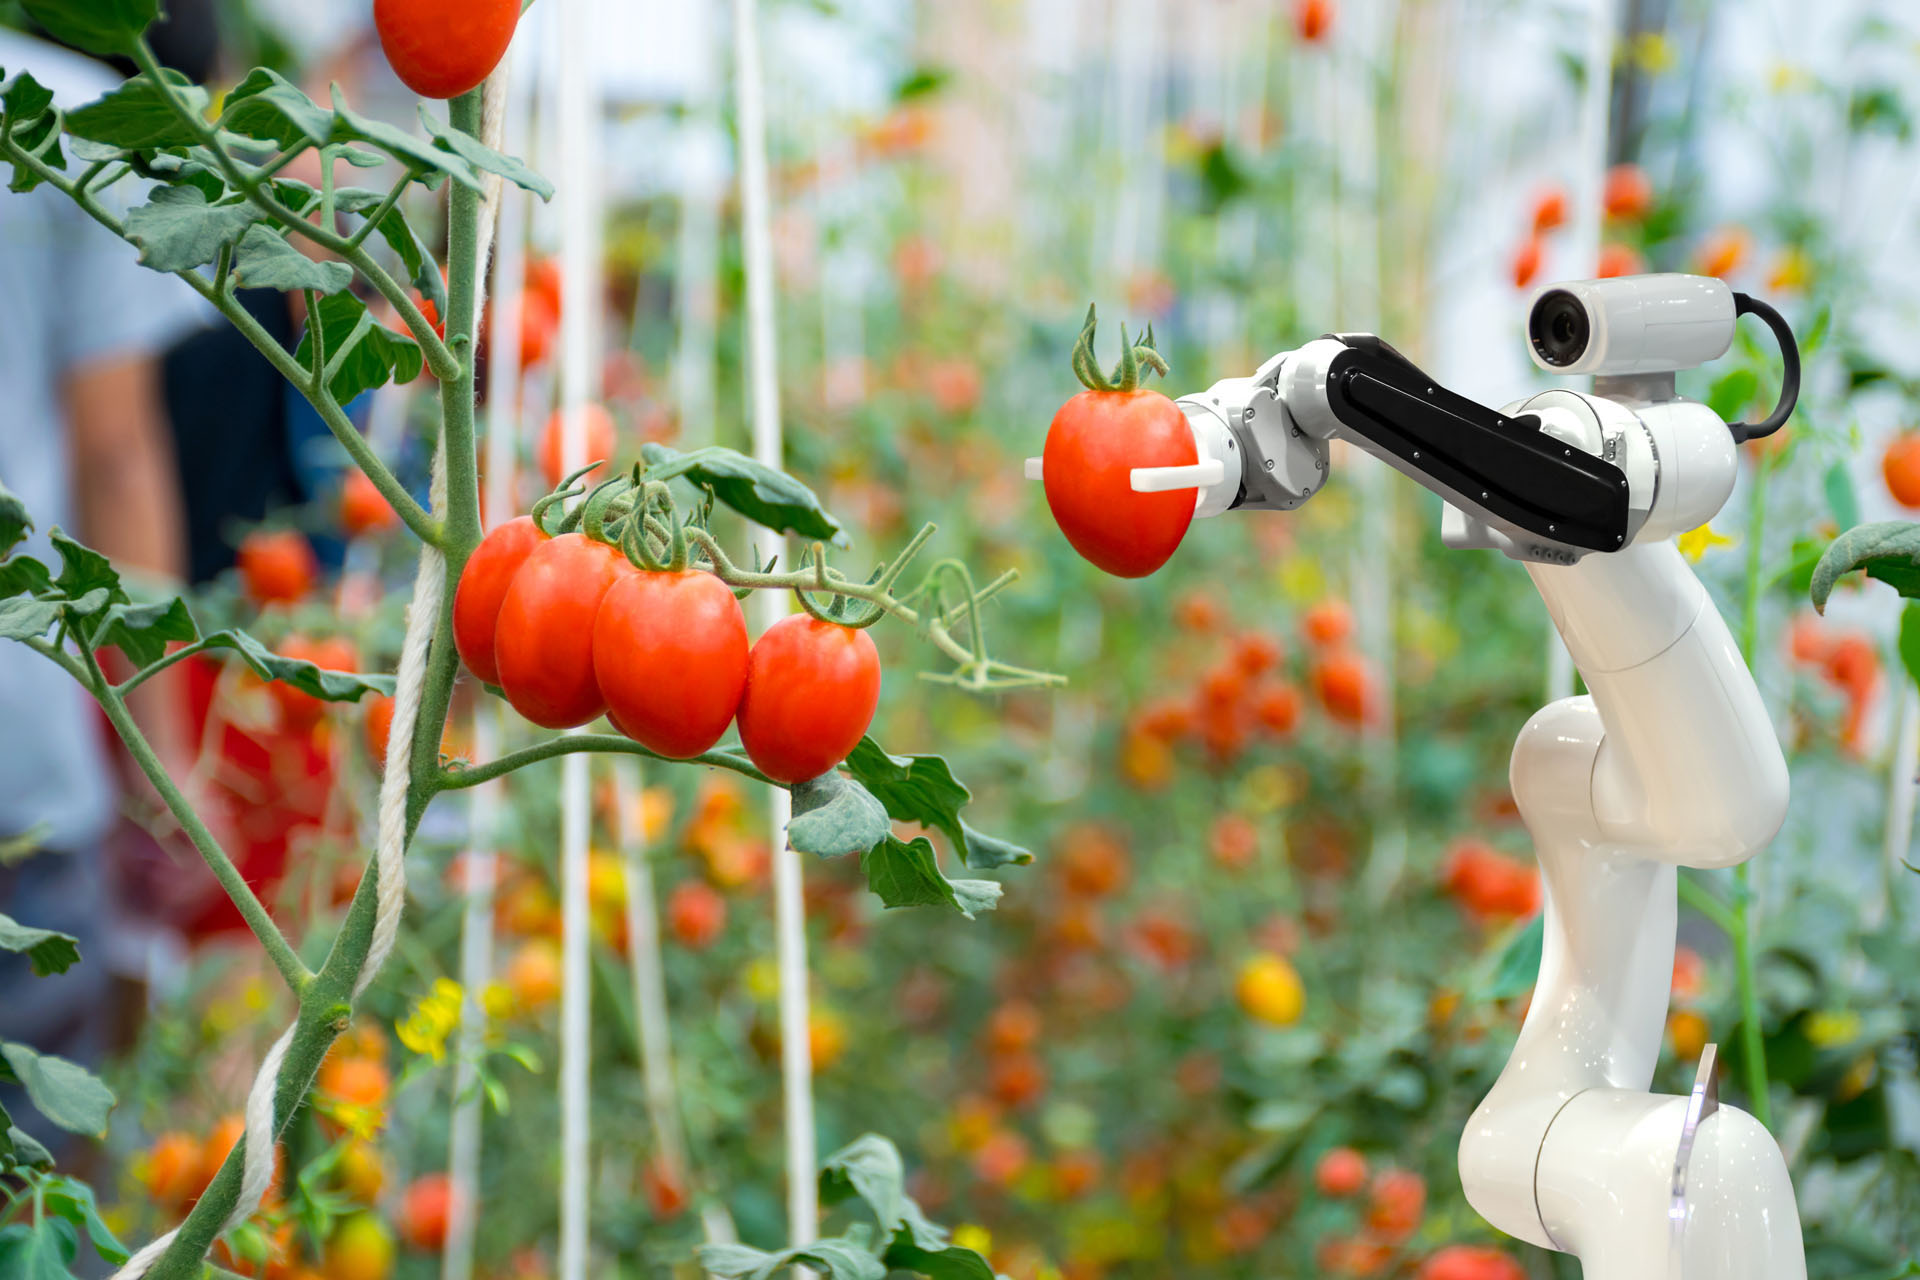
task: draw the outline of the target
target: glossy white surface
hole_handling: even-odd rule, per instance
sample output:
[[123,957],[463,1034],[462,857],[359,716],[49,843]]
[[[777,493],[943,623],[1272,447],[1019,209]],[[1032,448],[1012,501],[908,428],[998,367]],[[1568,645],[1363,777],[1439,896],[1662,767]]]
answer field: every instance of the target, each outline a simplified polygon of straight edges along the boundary
[[1721,357],[1729,348],[1737,321],[1731,289],[1721,279],[1675,273],[1663,273],[1550,284],[1535,291],[1529,309],[1547,294],[1563,290],[1582,302],[1591,328],[1587,347],[1581,358],[1566,366],[1548,365],[1529,344],[1535,365],[1557,375],[1600,374],[1623,375],[1688,369]]

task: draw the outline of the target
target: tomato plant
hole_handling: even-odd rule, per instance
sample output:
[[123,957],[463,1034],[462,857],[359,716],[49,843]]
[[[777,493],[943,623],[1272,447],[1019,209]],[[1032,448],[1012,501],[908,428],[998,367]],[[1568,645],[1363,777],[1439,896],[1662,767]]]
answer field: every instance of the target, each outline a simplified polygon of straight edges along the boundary
[[872,639],[864,631],[798,613],[775,622],[752,646],[738,718],[743,747],[757,767],[774,779],[796,784],[825,774],[848,755],[865,734],[878,704],[881,681],[880,661]]
[[376,0],[372,12],[383,52],[398,78],[408,87],[425,98],[452,99],[475,89],[493,70],[507,50],[520,15],[520,0]]

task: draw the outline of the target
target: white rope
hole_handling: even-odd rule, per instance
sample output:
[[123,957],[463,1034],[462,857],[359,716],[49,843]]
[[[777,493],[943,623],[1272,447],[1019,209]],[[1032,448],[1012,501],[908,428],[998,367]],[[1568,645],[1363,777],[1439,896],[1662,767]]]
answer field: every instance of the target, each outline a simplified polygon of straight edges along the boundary
[[[445,560],[440,548],[423,543],[396,679],[394,710],[379,801],[376,849],[376,907],[372,938],[352,991],[356,999],[367,989],[394,948],[405,901],[406,808],[411,782],[411,746],[423,698],[429,648],[444,592]],[[298,1025],[297,1019],[271,1045],[250,1087],[244,1117],[242,1183],[234,1204],[218,1231],[224,1233],[256,1212],[272,1181],[276,1131],[276,1103],[280,1071]],[[177,1226],[135,1253],[115,1275],[115,1280],[138,1280],[158,1261],[178,1234]],[[484,261],[498,203],[499,180],[493,177],[485,189],[478,227],[482,268],[476,271],[476,314],[484,279]],[[446,464],[444,440],[434,453],[429,504],[434,513],[445,514]],[[485,94],[483,135],[497,138],[501,96],[491,79]]]

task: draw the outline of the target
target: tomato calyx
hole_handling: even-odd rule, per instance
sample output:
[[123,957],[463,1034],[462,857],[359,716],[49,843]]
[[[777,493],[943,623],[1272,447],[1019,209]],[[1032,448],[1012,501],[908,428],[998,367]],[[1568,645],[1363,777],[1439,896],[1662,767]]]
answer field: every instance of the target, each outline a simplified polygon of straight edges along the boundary
[[1083,326],[1072,352],[1072,366],[1077,377],[1088,390],[1126,394],[1140,390],[1147,372],[1153,372],[1164,378],[1169,375],[1169,364],[1155,348],[1151,322],[1144,337],[1139,343],[1129,342],[1125,323],[1121,325],[1122,352],[1120,361],[1111,375],[1103,374],[1093,350],[1097,322],[1095,305],[1090,303]]

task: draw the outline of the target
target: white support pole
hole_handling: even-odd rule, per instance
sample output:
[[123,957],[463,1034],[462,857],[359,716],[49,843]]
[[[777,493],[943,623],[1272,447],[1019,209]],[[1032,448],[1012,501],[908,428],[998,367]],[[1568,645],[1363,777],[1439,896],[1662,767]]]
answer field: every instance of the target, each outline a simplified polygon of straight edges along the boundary
[[[453,1108],[449,1137],[448,1170],[452,1190],[441,1280],[471,1280],[475,1231],[478,1219],[483,1095],[479,1080],[479,1060],[485,1044],[485,1015],[480,998],[493,976],[493,911],[497,872],[497,822],[503,782],[476,787],[470,800],[460,955],[460,980],[464,996],[454,1069]],[[521,361],[519,319],[524,272],[527,193],[507,183],[501,190],[492,274],[483,513],[490,525],[502,522],[513,505],[516,446],[522,430],[520,393]],[[524,154],[531,97],[532,60],[510,53],[502,141],[510,154]],[[495,759],[502,750],[504,719],[497,701],[488,699],[476,712],[474,727],[475,759]]]
[[1870,897],[1862,921],[1869,927],[1876,927],[1884,921],[1893,904],[1893,896],[1909,877],[1905,866],[1913,835],[1915,810],[1917,755],[1920,751],[1920,690],[1903,671],[1896,673],[1899,685],[1896,738],[1889,770],[1885,826],[1883,840],[1885,893],[1876,900]]
[[[561,323],[562,468],[569,473],[588,461],[585,410],[598,394],[598,330],[600,317],[599,60],[593,48],[592,0],[558,0],[558,47],[564,72],[557,76],[561,278],[564,301]],[[560,1074],[562,1179],[559,1280],[584,1280],[589,1273],[590,1021],[591,974],[588,863],[591,816],[589,757],[583,752],[565,756],[562,781],[561,882],[563,942]]]
[[[774,284],[763,81],[756,0],[733,0],[736,96],[754,457],[765,464],[780,467],[783,455],[774,305]],[[806,943],[801,861],[785,844],[791,794],[780,788],[769,788],[769,837],[773,854],[782,1067],[789,1244],[810,1244],[817,1236],[816,1146],[813,1119]],[[777,593],[754,594],[755,626],[764,630],[787,611],[787,601]],[[783,538],[767,530],[756,530],[756,543],[762,563],[782,552]]]

